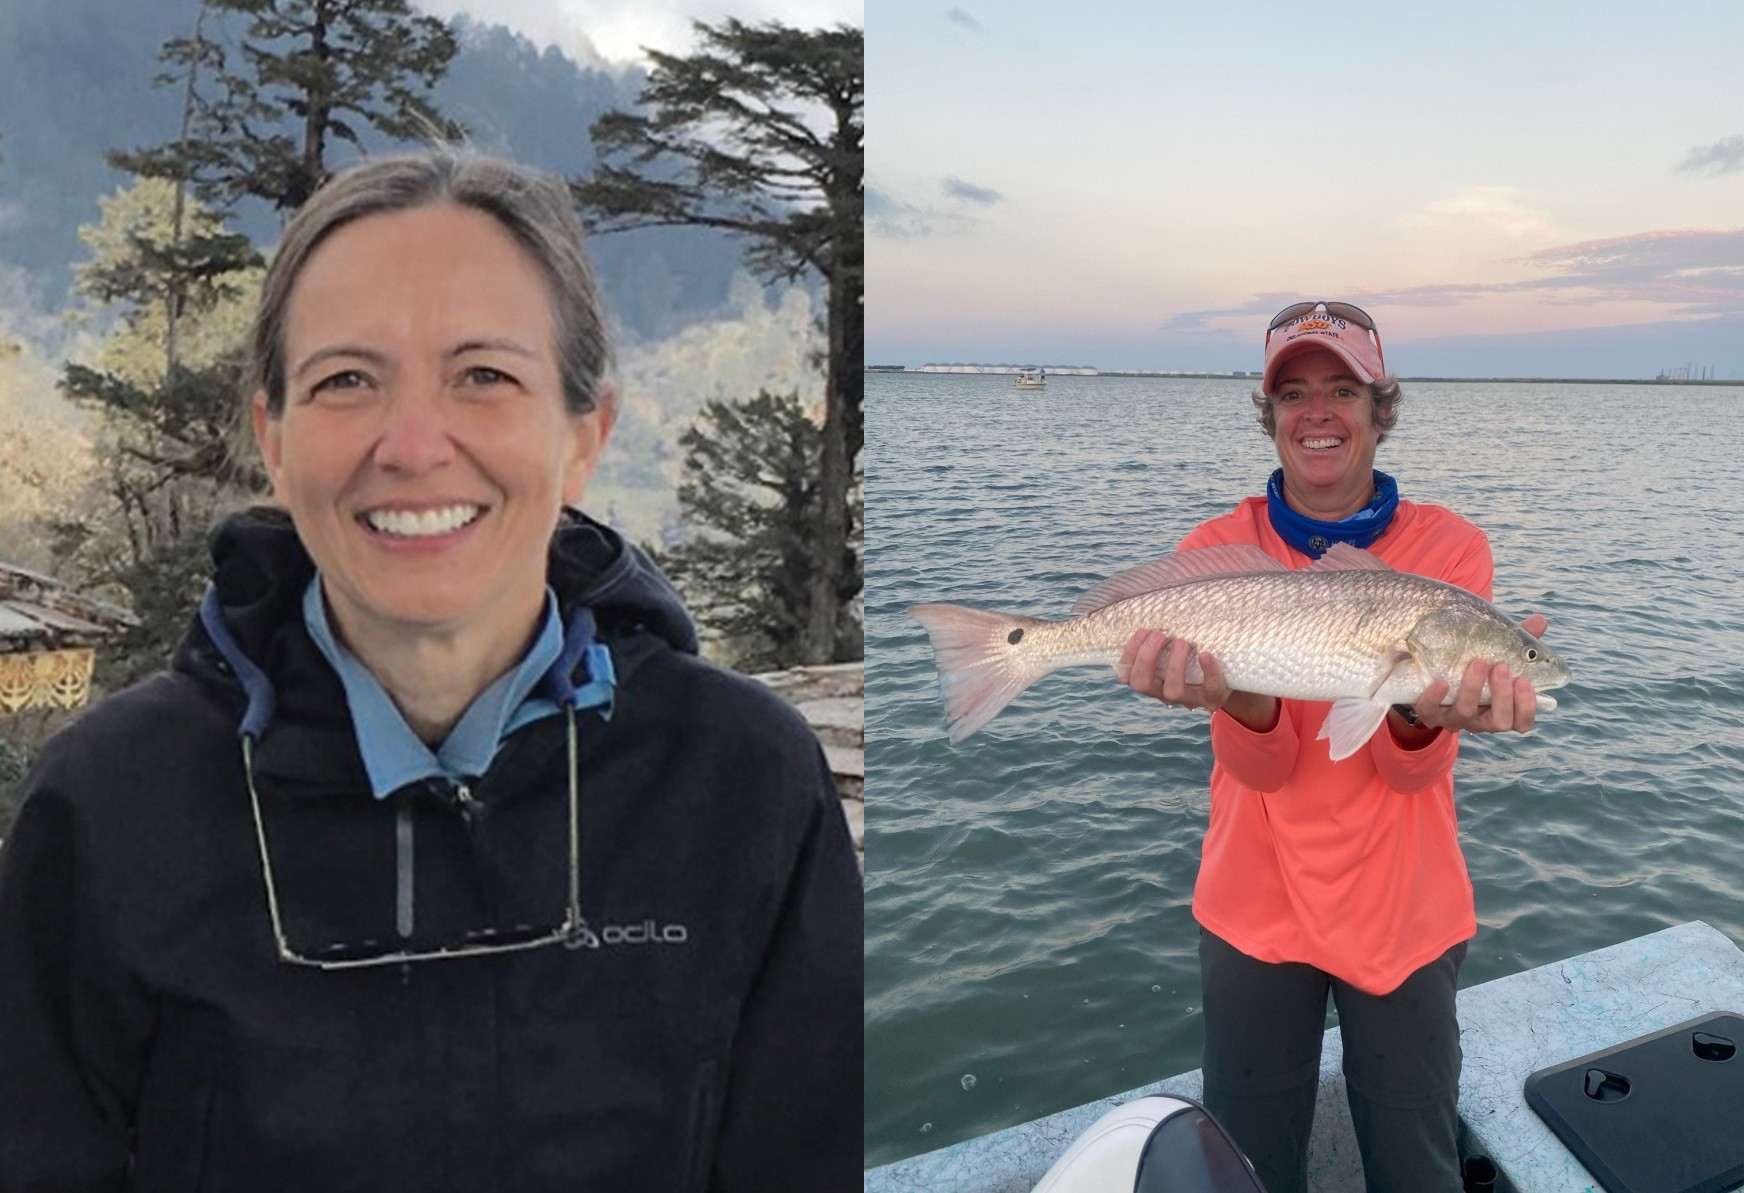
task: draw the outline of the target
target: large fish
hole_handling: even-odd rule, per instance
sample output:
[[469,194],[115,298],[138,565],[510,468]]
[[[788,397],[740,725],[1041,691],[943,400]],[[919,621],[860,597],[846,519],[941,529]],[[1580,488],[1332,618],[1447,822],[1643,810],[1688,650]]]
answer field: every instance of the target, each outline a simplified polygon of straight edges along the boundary
[[[1319,736],[1328,740],[1333,761],[1352,755],[1370,738],[1394,703],[1413,703],[1435,678],[1447,679],[1454,690],[1473,659],[1505,664],[1541,692],[1568,684],[1571,674],[1554,653],[1475,594],[1433,579],[1395,571],[1367,551],[1339,543],[1309,567],[1290,570],[1254,545],[1233,545],[1182,551],[1099,582],[1078,600],[1070,620],[1054,621],[946,604],[918,604],[907,611],[928,630],[937,662],[950,739],[959,742],[987,723],[1017,694],[1060,667],[1115,663],[1132,634],[1141,629],[1159,630],[1217,656],[1231,689],[1333,704]],[[1195,657],[1188,670],[1189,683],[1204,679]],[[1539,709],[1555,708],[1554,698],[1539,695]]]

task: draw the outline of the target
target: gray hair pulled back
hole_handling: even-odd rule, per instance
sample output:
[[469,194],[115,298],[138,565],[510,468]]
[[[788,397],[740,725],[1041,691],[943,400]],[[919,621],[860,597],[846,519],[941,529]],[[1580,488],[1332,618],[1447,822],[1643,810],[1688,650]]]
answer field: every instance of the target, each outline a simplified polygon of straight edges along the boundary
[[[1377,444],[1385,441],[1388,434],[1396,425],[1399,405],[1402,400],[1402,391],[1395,374],[1389,373],[1367,387],[1371,398],[1373,425],[1378,429]],[[1268,438],[1275,439],[1276,421],[1273,397],[1256,388],[1249,396],[1258,413],[1258,421]]]
[[265,278],[250,337],[248,393],[265,392],[269,415],[282,416],[286,394],[285,329],[289,300],[297,279],[315,249],[337,229],[364,217],[447,203],[479,210],[493,217],[538,263],[550,283],[555,347],[568,412],[584,414],[597,407],[610,356],[597,284],[583,248],[585,234],[566,185],[550,175],[510,162],[467,151],[441,147],[422,153],[369,160],[331,178],[291,219]]

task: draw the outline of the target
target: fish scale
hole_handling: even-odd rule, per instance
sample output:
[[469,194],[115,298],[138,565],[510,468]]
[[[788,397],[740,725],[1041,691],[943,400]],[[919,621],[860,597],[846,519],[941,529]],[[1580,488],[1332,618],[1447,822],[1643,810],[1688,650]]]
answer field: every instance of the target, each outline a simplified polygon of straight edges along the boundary
[[[1568,683],[1568,671],[1550,650],[1475,594],[1437,580],[1390,569],[1374,555],[1340,544],[1311,567],[1290,571],[1254,547],[1222,547],[1183,552],[1101,583],[1079,605],[1095,605],[1081,616],[1055,621],[940,604],[914,606],[908,611],[927,628],[934,649],[953,743],[973,733],[1019,692],[1050,672],[1069,666],[1112,664],[1138,630],[1158,630],[1217,656],[1231,689],[1335,704],[1327,724],[1335,759],[1346,756],[1374,731],[1390,704],[1413,702],[1435,678],[1455,685],[1472,659],[1505,664],[1541,691]],[[1539,706],[1553,709],[1555,701],[1545,696]]]

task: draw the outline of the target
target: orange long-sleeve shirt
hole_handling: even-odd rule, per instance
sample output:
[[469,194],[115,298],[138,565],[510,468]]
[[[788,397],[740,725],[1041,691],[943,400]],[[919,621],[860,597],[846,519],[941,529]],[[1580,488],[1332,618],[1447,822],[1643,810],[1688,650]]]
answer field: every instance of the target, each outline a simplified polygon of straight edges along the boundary
[[[1476,932],[1473,891],[1458,842],[1452,776],[1459,735],[1443,731],[1420,750],[1402,749],[1385,723],[1355,755],[1334,764],[1318,734],[1330,704],[1283,699],[1275,728],[1257,733],[1221,711],[1212,716],[1211,810],[1193,906],[1197,922],[1251,956],[1269,962],[1307,962],[1372,994],[1389,993],[1414,971]],[[1367,549],[1393,568],[1449,582],[1490,600],[1494,565],[1483,531],[1442,507],[1400,501],[1387,532]],[[1293,570],[1312,562],[1284,542],[1270,526],[1264,497],[1253,497],[1228,515],[1201,524],[1181,542],[1182,549],[1239,543],[1255,544]]]

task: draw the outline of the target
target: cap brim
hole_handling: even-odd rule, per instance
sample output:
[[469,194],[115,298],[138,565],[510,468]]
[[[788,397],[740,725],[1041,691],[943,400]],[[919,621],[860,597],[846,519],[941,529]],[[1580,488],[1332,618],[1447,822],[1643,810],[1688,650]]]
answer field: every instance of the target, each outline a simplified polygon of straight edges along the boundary
[[1266,366],[1262,382],[1262,392],[1272,394],[1279,371],[1287,361],[1306,352],[1321,349],[1332,352],[1338,356],[1351,368],[1356,379],[1365,384],[1373,384],[1377,379],[1368,366],[1353,350],[1338,339],[1330,337],[1306,337],[1286,345]]

